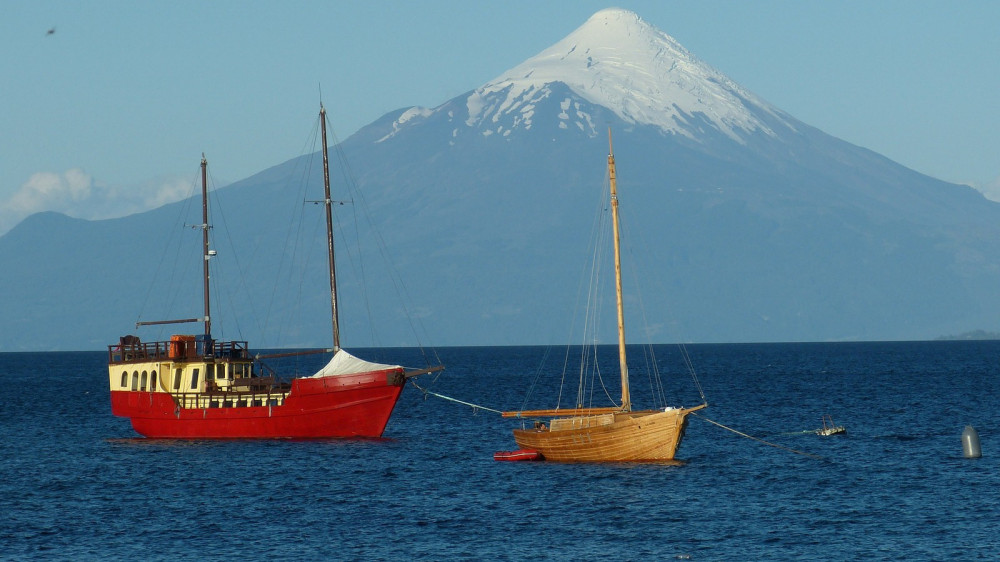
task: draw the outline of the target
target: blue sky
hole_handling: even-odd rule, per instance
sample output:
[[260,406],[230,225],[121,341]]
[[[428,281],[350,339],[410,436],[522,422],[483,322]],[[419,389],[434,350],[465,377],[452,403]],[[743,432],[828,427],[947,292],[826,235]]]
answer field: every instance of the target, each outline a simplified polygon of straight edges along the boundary
[[203,151],[209,156],[216,183],[232,182],[301,154],[306,147],[321,91],[336,133],[342,139],[391,110],[416,105],[433,107],[484,83],[563,38],[599,9],[615,6],[631,9],[737,82],[802,121],[924,173],[946,180],[1000,190],[1000,57],[1000,2],[857,1],[615,0],[395,1],[51,1],[0,1],[0,234],[32,211],[56,210],[84,218],[114,217],[161,204],[187,193]]

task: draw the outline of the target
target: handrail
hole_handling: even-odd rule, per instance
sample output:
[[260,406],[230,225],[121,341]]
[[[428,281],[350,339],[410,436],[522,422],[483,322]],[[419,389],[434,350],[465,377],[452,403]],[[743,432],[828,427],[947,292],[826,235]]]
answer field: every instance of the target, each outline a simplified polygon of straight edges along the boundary
[[135,363],[170,359],[184,361],[196,360],[206,358],[248,360],[252,358],[246,341],[211,341],[207,346],[204,340],[184,341],[131,342],[108,345],[109,364]]
[[176,392],[170,393],[176,405],[182,409],[209,409],[220,408],[282,406],[291,389],[279,386],[260,390],[237,391],[225,390],[202,392]]

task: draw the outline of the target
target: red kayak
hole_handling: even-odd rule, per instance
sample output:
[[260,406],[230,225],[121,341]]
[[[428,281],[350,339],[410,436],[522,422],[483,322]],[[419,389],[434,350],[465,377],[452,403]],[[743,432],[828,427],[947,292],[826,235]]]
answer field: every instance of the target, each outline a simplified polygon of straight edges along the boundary
[[494,460],[499,461],[530,461],[541,460],[542,456],[538,451],[531,449],[520,449],[512,451],[499,451],[494,454]]

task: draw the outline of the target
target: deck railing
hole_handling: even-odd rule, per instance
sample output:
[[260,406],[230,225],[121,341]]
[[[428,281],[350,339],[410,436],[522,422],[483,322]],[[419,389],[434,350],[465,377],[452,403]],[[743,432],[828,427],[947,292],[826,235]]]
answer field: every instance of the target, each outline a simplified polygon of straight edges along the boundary
[[246,341],[216,341],[210,340],[207,346],[205,340],[192,339],[150,342],[142,342],[124,337],[118,345],[108,345],[108,358],[109,364],[131,363],[170,360],[194,360],[208,358],[238,360],[251,358]]
[[178,406],[183,409],[200,409],[244,407],[281,406],[288,394],[288,389],[273,388],[275,389],[244,391],[221,391],[198,393],[171,393]]

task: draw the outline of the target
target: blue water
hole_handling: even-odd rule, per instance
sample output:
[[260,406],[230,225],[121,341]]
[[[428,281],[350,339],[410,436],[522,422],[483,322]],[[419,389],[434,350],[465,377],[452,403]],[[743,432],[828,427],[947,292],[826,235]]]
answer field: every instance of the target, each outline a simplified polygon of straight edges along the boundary
[[[913,343],[697,345],[688,347],[711,405],[704,416],[787,449],[744,438],[693,417],[679,455],[684,465],[583,465],[494,462],[493,451],[514,448],[510,430],[518,423],[406,389],[383,439],[356,441],[155,441],[136,438],[126,420],[110,416],[104,353],[0,354],[0,379],[5,389],[0,407],[0,556],[4,559],[122,559],[149,560],[252,559],[590,559],[791,560],[991,560],[1000,558],[1000,433],[996,417],[1000,409],[1000,342],[927,342]],[[544,354],[545,348],[445,348],[438,352],[449,368],[433,385],[433,390],[494,408],[518,408]],[[664,345],[657,353],[670,378],[669,387],[688,406],[698,402],[675,348]],[[818,427],[825,412],[847,427],[848,436],[826,438],[794,432]],[[966,424],[979,430],[983,458],[963,459],[960,436]]]

